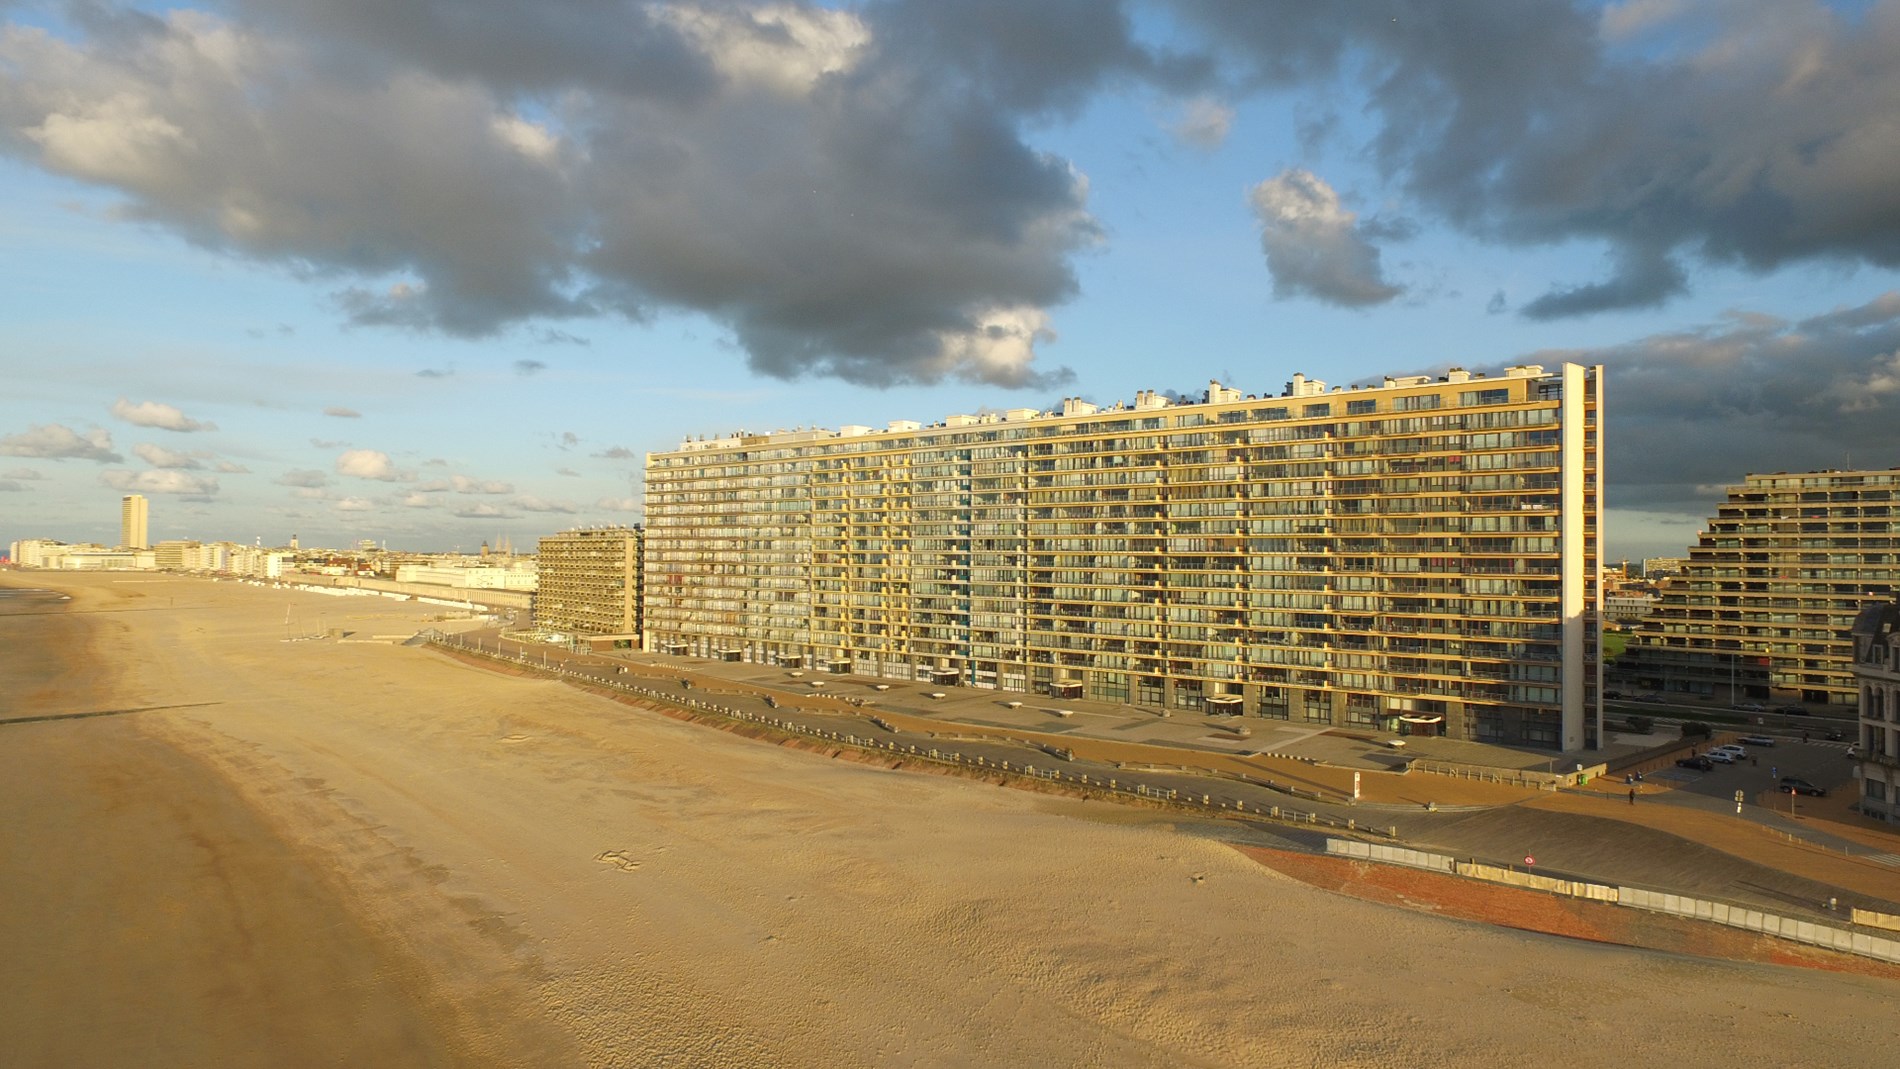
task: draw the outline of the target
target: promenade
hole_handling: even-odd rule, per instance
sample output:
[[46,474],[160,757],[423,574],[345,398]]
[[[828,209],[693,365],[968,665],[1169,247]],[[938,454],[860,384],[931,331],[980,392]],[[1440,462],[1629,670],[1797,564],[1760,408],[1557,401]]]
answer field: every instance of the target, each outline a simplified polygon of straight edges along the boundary
[[[1553,789],[1550,772],[1579,763],[1571,758],[1447,739],[1409,738],[1394,748],[1384,735],[1329,732],[1321,727],[1102,703],[635,651],[583,653],[505,637],[502,628],[463,635],[463,640],[569,670],[651,681],[680,693],[887,740],[899,739],[983,757],[993,766],[1057,765],[1073,776],[1143,782],[1182,797],[1207,797],[1210,809],[1239,802],[1258,813],[1274,805],[1478,861],[1518,867],[1530,856],[1536,871],[1713,897],[1825,919],[1849,905],[1900,913],[1900,834],[1869,826],[1847,810],[1851,789],[1840,745],[1787,743],[1770,760],[1837,789],[1826,799],[1800,799],[1791,813],[1788,798],[1769,789],[1769,764],[1705,774],[1675,770],[1672,752],[1634,767],[1646,769],[1642,783],[1626,785],[1622,773],[1597,777],[1578,787],[1574,771]],[[1657,739],[1614,743],[1610,754],[1639,755]],[[1723,782],[1748,783],[1739,816]],[[1415,766],[1464,768],[1462,775],[1426,772]]]

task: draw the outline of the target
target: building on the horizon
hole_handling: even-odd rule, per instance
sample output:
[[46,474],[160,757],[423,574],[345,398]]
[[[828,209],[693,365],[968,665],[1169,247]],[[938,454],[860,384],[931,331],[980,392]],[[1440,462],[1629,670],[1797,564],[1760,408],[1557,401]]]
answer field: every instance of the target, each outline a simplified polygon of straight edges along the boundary
[[151,549],[148,530],[149,522],[149,508],[147,499],[142,494],[127,494],[122,499],[121,536],[120,545],[123,549]]
[[1862,813],[1888,821],[1900,821],[1900,603],[1887,601],[1862,608],[1851,629],[1853,645],[1853,675],[1858,691],[1858,725],[1852,752],[1860,796],[1858,807]]
[[1212,383],[1202,403],[1180,403],[1144,390],[1132,405],[1104,409],[1073,398],[1051,414],[1025,409],[944,421],[726,436],[648,455],[644,632],[652,650],[1177,709],[1232,711],[1323,726],[1439,733],[1488,742],[1577,750],[1600,745],[1599,419],[1602,369],[1566,364],[1556,372],[1524,365],[1495,378],[1458,371],[1342,390],[1297,375],[1282,396],[1255,397]]
[[1661,599],[1612,668],[1616,681],[1671,694],[1747,703],[1778,701],[1830,706],[1842,714],[1852,709],[1860,693],[1852,677],[1854,620],[1865,604],[1890,600],[1900,584],[1900,469],[1751,475],[1732,488],[1691,551],[1682,575],[1662,589]]
[[537,631],[581,635],[633,645],[638,644],[641,634],[643,530],[637,527],[581,527],[539,539],[537,553],[539,580],[533,615]]

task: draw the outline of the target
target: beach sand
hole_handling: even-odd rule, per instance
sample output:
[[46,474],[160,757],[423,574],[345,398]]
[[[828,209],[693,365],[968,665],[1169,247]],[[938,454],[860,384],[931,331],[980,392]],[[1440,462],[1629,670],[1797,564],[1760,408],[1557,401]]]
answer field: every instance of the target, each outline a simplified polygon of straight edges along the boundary
[[[1781,1065],[1879,1064],[1891,1054],[1894,983],[1876,979],[1691,959],[1488,928],[1335,896],[1277,875],[1207,836],[1177,831],[1164,815],[832,760],[676,721],[550,682],[475,671],[421,648],[364,640],[414,631],[429,607],[152,576],[10,573],[0,583],[61,587],[74,601],[40,608],[0,600],[0,718],[143,710],[0,726],[0,902],[0,1065],[1069,1066],[1466,1066],[1553,1060],[1586,1067],[1665,1058],[1672,1066]],[[338,628],[347,640],[284,641]]]

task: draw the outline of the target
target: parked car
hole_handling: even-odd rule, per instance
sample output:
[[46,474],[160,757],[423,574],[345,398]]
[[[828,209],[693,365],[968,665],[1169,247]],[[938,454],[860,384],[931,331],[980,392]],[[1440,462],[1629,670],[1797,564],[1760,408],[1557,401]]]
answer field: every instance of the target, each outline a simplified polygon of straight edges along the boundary
[[1748,757],[1746,747],[1733,743],[1713,747],[1709,753],[1724,752],[1739,760]]
[[1776,745],[1776,739],[1758,734],[1739,737],[1738,742],[1749,746],[1772,747]]
[[1842,741],[1843,737],[1843,732],[1837,728],[1827,730],[1824,737],[1829,741]]
[[1725,750],[1711,750],[1705,755],[1706,759],[1719,764],[1732,764],[1737,760],[1734,754]]
[[1785,793],[1795,794],[1816,797],[1824,797],[1828,794],[1827,790],[1801,778],[1790,776],[1784,776],[1779,780],[1778,790]]
[[1810,711],[1804,705],[1796,704],[1791,704],[1777,707],[1774,711],[1782,715],[1799,716],[1805,716],[1810,715]]
[[1753,712],[1762,712],[1766,710],[1762,704],[1750,702],[1736,704],[1732,707],[1740,711]]
[[1712,771],[1716,762],[1706,755],[1693,755],[1686,757],[1680,758],[1675,761],[1676,767],[1688,768],[1703,771]]

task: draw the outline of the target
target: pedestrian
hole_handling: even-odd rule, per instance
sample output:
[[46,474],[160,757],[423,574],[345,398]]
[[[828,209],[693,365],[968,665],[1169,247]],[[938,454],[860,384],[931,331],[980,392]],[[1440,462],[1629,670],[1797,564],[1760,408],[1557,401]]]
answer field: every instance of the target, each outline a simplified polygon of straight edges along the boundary
[[1628,798],[1629,804],[1633,805],[1636,799],[1637,790],[1632,786],[1628,794]]
[[1630,773],[1626,773],[1625,778],[1626,787],[1634,784],[1633,775]]

